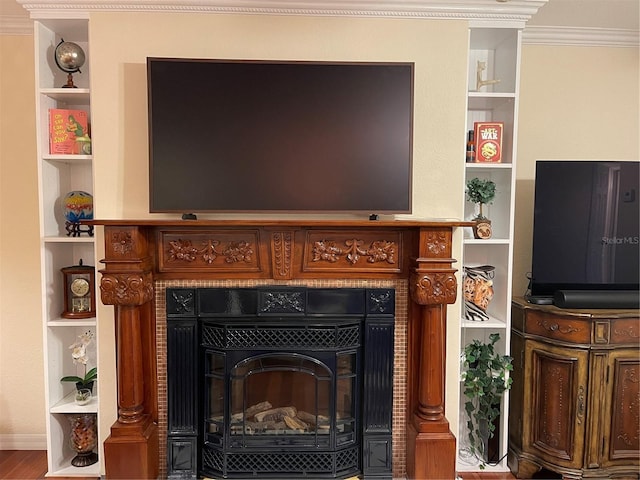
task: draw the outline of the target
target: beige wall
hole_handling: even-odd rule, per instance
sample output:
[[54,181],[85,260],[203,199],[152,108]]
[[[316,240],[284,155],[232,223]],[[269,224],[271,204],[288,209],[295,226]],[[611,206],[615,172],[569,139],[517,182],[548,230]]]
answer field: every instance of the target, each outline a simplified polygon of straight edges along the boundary
[[[461,218],[463,214],[463,144],[465,128],[467,25],[464,21],[436,21],[401,19],[283,16],[152,14],[126,13],[96,13],[91,16],[90,36],[93,145],[96,182],[94,192],[97,218],[148,218],[148,165],[146,87],[146,56],[165,56],[216,58],[363,61],[415,61],[414,118],[414,156],[413,217]],[[457,355],[449,357],[450,380],[447,386],[447,412],[457,412],[458,399]],[[459,349],[458,321],[460,306],[450,306],[451,321],[447,347],[451,352]],[[451,418],[452,430],[457,432],[457,418]],[[113,349],[101,342],[100,353]],[[457,233],[456,247],[459,252],[461,232]],[[114,338],[99,331],[101,340]],[[114,416],[103,410],[102,426],[105,418]],[[105,398],[101,382],[101,403]],[[432,46],[447,45],[446,49]]]
[[531,260],[535,165],[536,159],[599,160],[640,160],[640,139],[639,57],[637,48],[621,48],[550,46],[524,45],[522,53],[518,145],[518,161],[516,175],[516,196],[513,294],[523,295],[527,287],[527,274],[531,269]]
[[[276,17],[219,15],[100,13],[91,18],[92,100],[96,173],[96,215],[101,218],[146,218],[147,175],[145,57],[149,55],[209,57],[416,61],[416,87],[414,207],[416,217],[458,217],[462,215],[464,111],[466,68],[466,26],[465,22],[386,19]],[[31,36],[1,36],[0,63],[1,86],[0,173],[0,434],[44,434],[44,415],[40,304],[36,158],[35,154],[32,40]],[[514,294],[523,293],[524,273],[530,269],[530,257],[533,168],[535,158],[638,158],[638,51],[620,48],[550,47],[524,46],[523,55],[518,151]],[[115,384],[112,322],[99,321],[102,406],[101,425],[105,435],[115,416]],[[448,372],[447,413],[456,432],[457,392],[458,306],[450,308]],[[101,319],[111,318],[113,307],[100,307]],[[125,187],[134,191],[124,196]]]
[[44,448],[44,395],[41,308],[39,228],[38,223],[38,199],[35,133],[35,114],[33,36],[2,36],[0,38],[0,285],[0,445],[4,445],[7,435],[14,435],[17,442],[39,442]]

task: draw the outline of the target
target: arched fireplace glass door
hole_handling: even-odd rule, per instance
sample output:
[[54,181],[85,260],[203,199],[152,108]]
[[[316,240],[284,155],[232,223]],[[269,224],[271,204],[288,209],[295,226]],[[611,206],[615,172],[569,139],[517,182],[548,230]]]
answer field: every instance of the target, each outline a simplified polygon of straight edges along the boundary
[[230,372],[230,410],[231,414],[230,429],[231,445],[244,447],[257,445],[266,446],[299,445],[320,447],[329,445],[332,426],[332,413],[335,407],[332,398],[334,376],[331,368],[320,360],[309,356],[295,353],[260,354],[239,362]]

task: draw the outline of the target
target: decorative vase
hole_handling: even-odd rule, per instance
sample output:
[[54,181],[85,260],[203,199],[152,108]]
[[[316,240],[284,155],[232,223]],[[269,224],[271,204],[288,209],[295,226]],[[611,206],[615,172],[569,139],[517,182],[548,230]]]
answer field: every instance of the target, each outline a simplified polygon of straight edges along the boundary
[[74,414],[67,416],[71,426],[70,435],[70,446],[77,454],[71,461],[72,466],[83,467],[95,464],[98,460],[98,454],[92,451],[97,447],[97,426],[96,424],[97,414]]
[[90,389],[86,388],[81,388],[76,390],[74,399],[76,404],[79,405],[84,405],[88,404],[91,400],[92,394]]
[[463,286],[465,319],[473,321],[484,321],[489,319],[487,312],[489,304],[493,297],[494,292],[493,287],[493,280],[495,272],[495,267],[490,265],[484,265],[480,266],[463,266],[464,273]]
[[77,223],[81,220],[88,220],[93,219],[93,198],[91,194],[83,191],[71,191],[63,198],[63,208],[65,219],[70,223]]

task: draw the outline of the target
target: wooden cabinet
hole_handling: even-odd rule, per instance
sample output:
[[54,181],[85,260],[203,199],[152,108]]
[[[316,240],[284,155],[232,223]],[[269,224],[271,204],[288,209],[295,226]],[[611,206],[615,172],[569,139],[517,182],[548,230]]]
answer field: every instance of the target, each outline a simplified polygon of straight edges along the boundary
[[639,310],[611,310],[561,309],[551,306],[533,306],[520,298],[513,301],[511,343],[514,365],[509,418],[509,466],[518,478],[530,478],[537,471],[544,468],[561,473],[564,478],[640,478],[640,314]]

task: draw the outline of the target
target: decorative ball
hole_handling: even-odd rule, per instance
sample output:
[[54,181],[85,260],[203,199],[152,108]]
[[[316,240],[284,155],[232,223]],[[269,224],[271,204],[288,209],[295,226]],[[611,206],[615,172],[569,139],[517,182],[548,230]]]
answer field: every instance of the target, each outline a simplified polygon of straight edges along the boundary
[[63,202],[64,215],[67,221],[75,224],[81,220],[89,220],[93,219],[93,198],[91,194],[83,191],[71,191],[64,197]]
[[85,64],[85,54],[82,48],[75,43],[62,40],[56,47],[54,56],[57,66],[63,71],[67,73],[72,73],[79,72],[81,67]]

